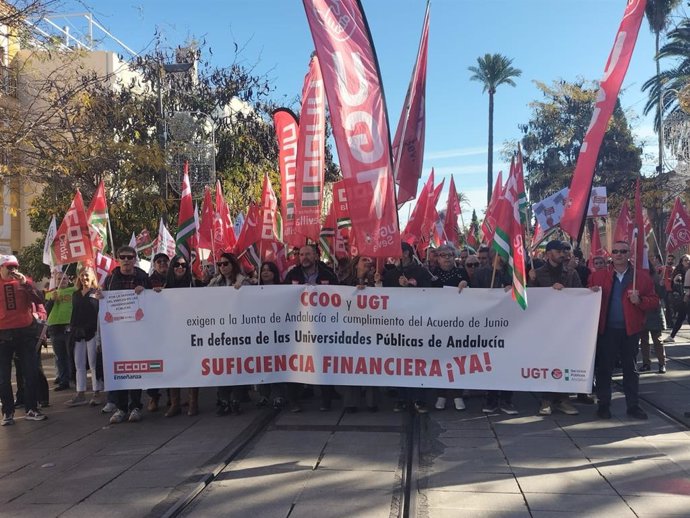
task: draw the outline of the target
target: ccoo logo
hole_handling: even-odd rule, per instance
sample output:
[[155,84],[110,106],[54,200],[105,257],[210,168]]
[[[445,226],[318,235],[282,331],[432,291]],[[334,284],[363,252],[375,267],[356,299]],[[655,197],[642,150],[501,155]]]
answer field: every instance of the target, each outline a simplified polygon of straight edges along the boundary
[[355,23],[351,15],[343,4],[341,0],[325,0],[320,2],[321,6],[315,6],[314,9],[319,20],[334,39],[341,42],[350,38],[355,28]]

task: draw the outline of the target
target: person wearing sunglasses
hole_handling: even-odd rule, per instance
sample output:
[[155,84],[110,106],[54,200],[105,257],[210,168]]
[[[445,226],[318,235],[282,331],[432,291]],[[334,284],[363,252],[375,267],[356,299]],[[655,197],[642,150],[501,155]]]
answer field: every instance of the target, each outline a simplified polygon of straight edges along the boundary
[[641,267],[634,272],[635,267],[630,261],[631,249],[626,241],[616,241],[612,247],[613,271],[599,271],[592,274],[589,281],[589,287],[595,291],[601,290],[602,294],[595,365],[596,391],[599,401],[597,416],[602,419],[611,419],[611,377],[616,361],[620,359],[623,372],[623,385],[628,416],[638,419],[647,419],[647,414],[639,405],[639,375],[636,366],[640,335],[643,329],[647,312],[657,309],[659,305],[659,298],[655,290],[653,282],[647,271]]
[[16,354],[23,370],[25,383],[24,404],[26,413],[25,421],[39,421],[47,418],[38,408],[38,381],[37,336],[35,331],[33,307],[43,304],[43,298],[33,284],[19,269],[17,258],[13,255],[0,255],[0,401],[2,405],[2,415],[1,426],[14,425],[14,400],[11,383],[12,358]]
[[[207,287],[232,287],[239,290],[243,285],[250,284],[248,279],[242,272],[239,262],[234,254],[227,252],[221,254],[216,263],[216,276],[212,278]],[[231,413],[240,414],[242,411],[240,403],[243,395],[247,391],[247,386],[222,386],[217,388],[217,404],[216,415],[220,417],[230,415]]]
[[[546,261],[544,265],[529,271],[528,287],[550,287],[557,290],[569,288],[581,288],[582,284],[579,276],[575,270],[568,267],[566,263],[571,257],[571,245],[557,239],[547,242],[545,255]],[[569,415],[578,415],[580,411],[570,403],[568,393],[543,393],[539,411],[539,415],[551,415],[553,409]]]
[[[455,262],[456,250],[452,245],[448,244],[435,248],[438,266],[430,271],[433,276],[432,287],[442,287],[446,286],[459,287],[463,282],[468,285],[470,279],[465,268],[456,266]],[[436,395],[435,409],[444,411],[448,397],[452,397],[455,409],[458,411],[466,410],[466,406],[463,398],[461,389],[438,389]]]
[[165,285],[168,273],[170,260],[166,253],[156,253],[153,259],[153,270],[149,277],[153,288],[163,288]]
[[[164,285],[164,289],[188,288],[202,286],[193,278],[189,261],[183,257],[176,254],[170,263]],[[182,405],[181,400],[181,388],[169,388],[169,395],[170,404],[164,415],[166,417],[173,417],[180,414]],[[187,416],[198,416],[199,388],[189,388],[188,391],[189,402]]]
[[[152,289],[152,285],[148,274],[143,270],[135,266],[136,258],[136,250],[129,246],[120,246],[115,254],[119,264],[104,280],[102,291],[132,290],[138,295],[146,289]],[[110,424],[119,424],[126,420],[132,423],[141,422],[142,416],[141,389],[115,391],[108,394],[108,404],[103,408],[104,413],[110,411],[110,404],[114,403],[117,409],[110,419]]]

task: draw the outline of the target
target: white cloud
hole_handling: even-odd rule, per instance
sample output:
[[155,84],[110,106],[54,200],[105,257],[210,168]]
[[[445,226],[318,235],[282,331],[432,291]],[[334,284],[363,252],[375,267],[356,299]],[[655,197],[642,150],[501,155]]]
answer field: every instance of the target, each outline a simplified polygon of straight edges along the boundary
[[480,155],[486,155],[488,149],[484,146],[482,147],[473,147],[457,148],[438,151],[425,152],[424,157],[425,160],[439,160],[451,158]]

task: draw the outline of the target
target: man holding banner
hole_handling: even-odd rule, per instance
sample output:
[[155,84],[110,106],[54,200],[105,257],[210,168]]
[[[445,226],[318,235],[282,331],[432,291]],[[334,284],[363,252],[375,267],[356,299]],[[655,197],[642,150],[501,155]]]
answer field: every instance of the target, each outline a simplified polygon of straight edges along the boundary
[[644,327],[646,313],[659,307],[659,300],[649,275],[644,269],[638,269],[629,261],[630,245],[624,241],[616,241],[611,252],[613,260],[613,273],[607,270],[597,271],[590,276],[589,287],[595,291],[602,289],[602,295],[595,366],[596,384],[596,391],[599,401],[597,416],[602,419],[610,419],[611,385],[611,378],[616,359],[620,358],[623,371],[623,385],[628,415],[637,419],[647,419],[647,414],[639,405],[638,393],[639,387],[639,375],[636,365],[636,360],[640,334]]

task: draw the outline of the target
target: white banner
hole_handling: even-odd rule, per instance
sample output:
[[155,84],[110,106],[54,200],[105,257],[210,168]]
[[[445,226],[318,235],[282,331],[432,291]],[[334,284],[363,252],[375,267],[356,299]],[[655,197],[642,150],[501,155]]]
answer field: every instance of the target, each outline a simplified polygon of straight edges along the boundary
[[[569,189],[567,187],[533,205],[533,211],[539,224],[545,232],[559,224],[565,209],[565,203],[568,196]],[[607,206],[607,191],[605,186],[601,186],[592,188],[589,201],[587,217],[604,217],[608,215]]]
[[456,289],[420,289],[388,288],[358,290],[353,287],[291,285],[235,288],[146,290],[139,297],[136,320],[118,320],[114,306],[121,303],[122,292],[104,292],[100,313],[106,389],[188,387],[293,382],[313,384],[380,386],[405,386],[584,393],[591,392],[595,346],[601,294],[587,289],[529,288],[530,306],[523,312],[504,290],[468,289],[459,294]]

